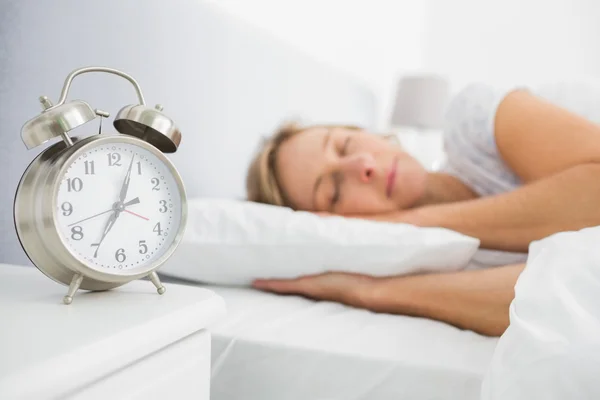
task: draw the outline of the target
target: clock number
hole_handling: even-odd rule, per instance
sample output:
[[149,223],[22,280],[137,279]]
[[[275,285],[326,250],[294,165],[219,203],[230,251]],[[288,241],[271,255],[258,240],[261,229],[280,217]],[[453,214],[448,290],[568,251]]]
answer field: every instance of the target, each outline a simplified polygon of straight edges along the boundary
[[94,258],[97,258],[97,254],[99,249],[100,243],[94,243],[89,246],[91,247],[96,247],[96,251],[94,253]]
[[126,259],[125,250],[122,248],[121,248],[116,251],[115,256],[116,261],[120,262],[121,263],[125,261]]
[[142,254],[146,254],[148,250],[148,248],[146,244],[145,245],[146,241],[144,240],[140,240],[139,243],[139,248],[140,246],[139,253]]
[[151,182],[154,186],[153,186],[152,190],[159,191],[159,184],[160,182],[158,178],[153,178],[152,177]]
[[73,191],[77,192],[81,191],[83,187],[83,183],[81,179],[79,178],[68,178],[67,180],[68,190],[69,192]]
[[78,241],[83,239],[84,235],[81,226],[74,226],[71,230],[71,238]]
[[72,214],[73,210],[72,204],[68,202],[63,202],[65,203],[62,203],[61,207],[64,216],[69,216]]
[[138,174],[139,175],[143,174],[142,173],[141,162],[137,162]]
[[121,166],[120,162],[121,160],[121,155],[118,153],[108,153],[108,165],[111,166]]
[[161,205],[160,209],[159,207],[159,212],[161,213],[165,213],[167,210],[167,201],[165,200],[160,200],[159,202]]
[[95,161],[86,161],[84,162],[85,166],[85,174],[88,175],[95,175],[94,162]]
[[154,227],[153,232],[157,232],[157,235],[160,236],[162,235],[162,230],[160,224],[160,222],[158,222]]

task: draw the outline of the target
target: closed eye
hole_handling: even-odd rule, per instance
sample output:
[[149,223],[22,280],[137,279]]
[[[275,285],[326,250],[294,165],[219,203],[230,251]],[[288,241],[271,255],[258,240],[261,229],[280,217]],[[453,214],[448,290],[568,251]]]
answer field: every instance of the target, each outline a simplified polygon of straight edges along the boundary
[[[343,177],[342,173],[338,171],[332,174],[332,179],[334,187],[334,192],[331,199],[330,204],[330,208],[333,209],[338,202],[339,204],[340,196],[340,188]],[[340,152],[340,156],[344,157],[347,153],[348,147],[352,137],[352,135],[348,135],[344,141]]]
[[332,211],[335,206],[335,205],[339,203],[340,197],[340,188],[343,177],[341,173],[340,172],[336,172],[332,174],[332,178],[334,187],[334,192],[332,197],[331,200],[330,207]]
[[347,152],[348,146],[352,137],[352,135],[348,135],[346,139],[344,141],[340,155],[345,156]]

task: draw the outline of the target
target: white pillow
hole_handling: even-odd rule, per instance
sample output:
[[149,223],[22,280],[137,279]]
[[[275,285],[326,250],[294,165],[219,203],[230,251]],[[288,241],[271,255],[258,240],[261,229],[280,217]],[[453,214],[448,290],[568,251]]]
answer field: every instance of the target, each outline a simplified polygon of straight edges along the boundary
[[186,231],[178,248],[160,270],[162,274],[206,283],[240,285],[249,285],[255,278],[290,278],[329,271],[347,271],[379,276],[397,275],[425,271],[448,271],[464,269],[478,248],[480,240],[441,228],[426,228],[405,224],[380,222],[335,216],[321,217],[309,212],[295,211],[288,208],[237,200],[221,199],[192,199],[187,202],[189,215]]

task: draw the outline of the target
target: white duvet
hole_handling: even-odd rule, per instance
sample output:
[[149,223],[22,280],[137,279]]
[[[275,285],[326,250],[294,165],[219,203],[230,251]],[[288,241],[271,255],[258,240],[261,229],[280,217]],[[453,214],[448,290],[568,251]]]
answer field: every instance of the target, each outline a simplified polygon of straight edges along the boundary
[[533,399],[556,400],[576,399],[581,400],[600,398],[600,226],[575,232],[559,233],[531,245],[528,263],[515,288],[516,296],[510,307],[510,326],[499,341],[482,387],[482,400],[529,400]]

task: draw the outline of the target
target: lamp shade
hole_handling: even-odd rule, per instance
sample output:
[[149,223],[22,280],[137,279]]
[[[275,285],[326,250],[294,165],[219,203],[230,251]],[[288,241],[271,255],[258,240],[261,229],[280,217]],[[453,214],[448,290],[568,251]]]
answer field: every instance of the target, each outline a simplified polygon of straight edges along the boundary
[[394,106],[392,111],[391,120],[392,126],[401,126],[414,127],[424,129],[439,129],[443,126],[444,114],[445,109],[450,93],[450,86],[448,81],[442,76],[431,74],[430,75],[422,74],[422,75],[403,76],[398,82],[396,90]]

